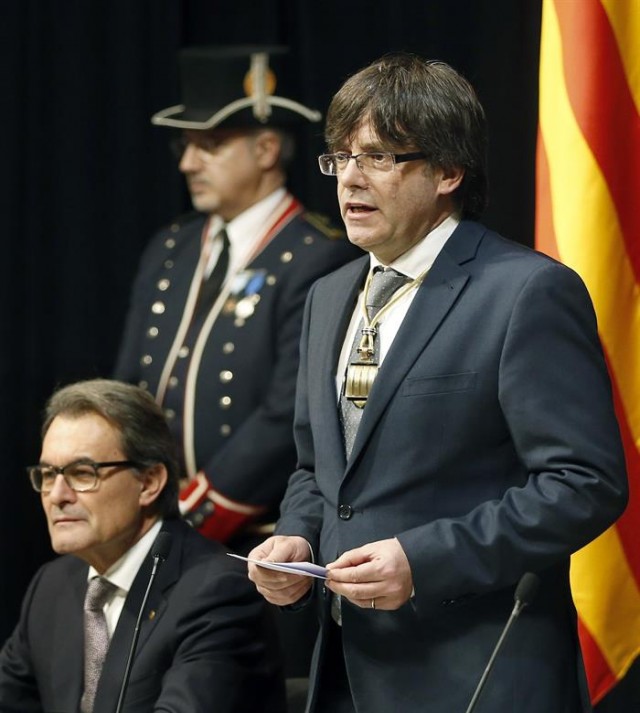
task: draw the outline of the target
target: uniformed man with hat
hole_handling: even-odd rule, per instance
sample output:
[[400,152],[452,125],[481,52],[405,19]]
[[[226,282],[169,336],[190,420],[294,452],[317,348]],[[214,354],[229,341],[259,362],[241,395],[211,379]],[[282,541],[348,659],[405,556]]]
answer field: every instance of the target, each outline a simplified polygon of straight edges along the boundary
[[309,286],[319,277],[359,255],[340,232],[306,210],[285,186],[287,164],[293,159],[295,125],[321,120],[320,113],[281,95],[283,47],[187,48],[179,54],[182,103],[155,113],[151,123],[173,129],[180,170],[186,178],[195,212],[161,230],[144,252],[132,295],[114,376],[146,387],[163,407],[182,452],[185,476],[180,497],[183,515],[203,534],[245,552],[268,534],[296,458],[291,427],[303,305]]

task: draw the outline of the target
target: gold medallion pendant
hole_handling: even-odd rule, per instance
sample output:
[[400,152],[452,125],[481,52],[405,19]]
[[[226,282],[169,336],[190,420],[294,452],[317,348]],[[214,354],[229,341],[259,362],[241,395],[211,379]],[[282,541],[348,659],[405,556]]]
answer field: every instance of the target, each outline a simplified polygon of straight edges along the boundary
[[378,370],[378,364],[359,362],[350,363],[347,369],[345,384],[344,396],[349,400],[358,408],[363,409],[366,403]]
[[375,340],[377,333],[377,328],[368,326],[361,329],[362,337],[357,350],[360,360],[350,363],[347,369],[344,390],[344,396],[358,408],[363,409],[366,404],[367,400],[378,371],[378,366],[375,362]]
[[[361,329],[361,337],[357,349],[357,360],[350,363],[347,368],[345,376],[343,396],[359,409],[364,409],[379,369],[378,359],[376,355],[376,339],[378,335],[377,325],[392,306],[411,290],[419,286],[429,270],[425,270],[416,278],[412,280],[405,277],[406,283],[396,289],[383,305],[369,302],[368,296],[373,272],[370,272],[365,283],[362,301],[362,321],[364,325]],[[370,319],[368,309],[377,306],[377,310]],[[397,273],[396,277],[404,277]]]

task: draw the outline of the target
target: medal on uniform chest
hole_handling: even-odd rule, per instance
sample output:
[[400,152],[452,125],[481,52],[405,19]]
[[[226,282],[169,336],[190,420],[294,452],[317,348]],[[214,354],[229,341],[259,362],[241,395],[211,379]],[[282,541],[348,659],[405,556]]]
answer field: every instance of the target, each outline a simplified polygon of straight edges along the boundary
[[234,317],[234,323],[237,326],[243,326],[246,320],[254,314],[257,306],[261,298],[260,293],[266,282],[266,270],[261,269],[259,270],[245,270],[235,276],[231,284],[230,294],[225,303],[223,309],[224,314]]
[[235,324],[238,326],[242,326],[246,320],[254,314],[256,306],[260,300],[260,294],[254,294],[243,297],[235,305],[234,313],[235,315]]

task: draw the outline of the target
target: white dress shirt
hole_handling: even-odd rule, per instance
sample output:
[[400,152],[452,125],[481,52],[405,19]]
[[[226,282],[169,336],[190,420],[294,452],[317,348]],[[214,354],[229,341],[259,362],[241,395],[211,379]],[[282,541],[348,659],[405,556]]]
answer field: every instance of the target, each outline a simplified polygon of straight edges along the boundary
[[[158,520],[142,538],[137,542],[115,563],[102,575],[106,579],[118,588],[103,608],[110,638],[115,629],[124,605],[125,600],[137,575],[139,570],[148,554],[154,541],[162,526],[162,520]],[[91,566],[87,577],[88,581],[100,574]]]
[[[448,239],[459,223],[458,217],[450,215],[418,243],[387,266],[411,278],[415,279],[431,267]],[[417,291],[417,285],[390,306],[382,321],[378,323],[379,357],[379,365],[381,365],[405,317]],[[361,291],[344,340],[336,374],[336,386],[338,399],[342,390],[352,346],[363,312],[363,289]],[[382,264],[370,252],[370,273],[377,266]]]

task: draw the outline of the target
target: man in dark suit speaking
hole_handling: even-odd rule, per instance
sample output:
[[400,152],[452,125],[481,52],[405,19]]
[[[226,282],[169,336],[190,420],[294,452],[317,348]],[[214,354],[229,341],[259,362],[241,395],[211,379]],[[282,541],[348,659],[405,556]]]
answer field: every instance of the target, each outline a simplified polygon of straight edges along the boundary
[[0,653],[0,711],[110,713],[116,710],[136,622],[150,577],[156,538],[163,542],[162,558],[142,616],[137,647],[122,710],[130,713],[157,710],[188,713],[206,712],[284,711],[282,678],[265,605],[243,573],[218,544],[207,541],[178,518],[178,477],[173,440],[161,410],[147,392],[134,386],[107,380],[93,380],[69,386],[54,394],[46,408],[40,464],[28,468],[32,486],[40,493],[54,551],[63,556],[42,567],[34,578],[25,597],[19,623]]
[[[303,327],[295,422],[299,467],[290,480],[275,536],[253,551],[252,557],[280,561],[315,559],[329,568],[327,584],[316,588],[324,617],[313,663],[309,710],[321,712],[411,713],[465,711],[513,605],[514,586],[527,571],[540,575],[540,592],[504,645],[476,712],[571,713],[588,710],[568,575],[570,555],[609,526],[624,508],[627,495],[625,469],[608,377],[589,296],[579,276],[554,260],[513,243],[475,222],[486,202],[486,131],[483,111],[471,86],[448,65],[404,54],[387,56],[349,79],[333,99],[327,116],[326,137],[330,153],[319,157],[321,172],[336,177],[338,198],[349,239],[371,254],[318,281],[308,296]],[[310,579],[250,565],[249,575],[269,602],[302,606],[311,589]]]

